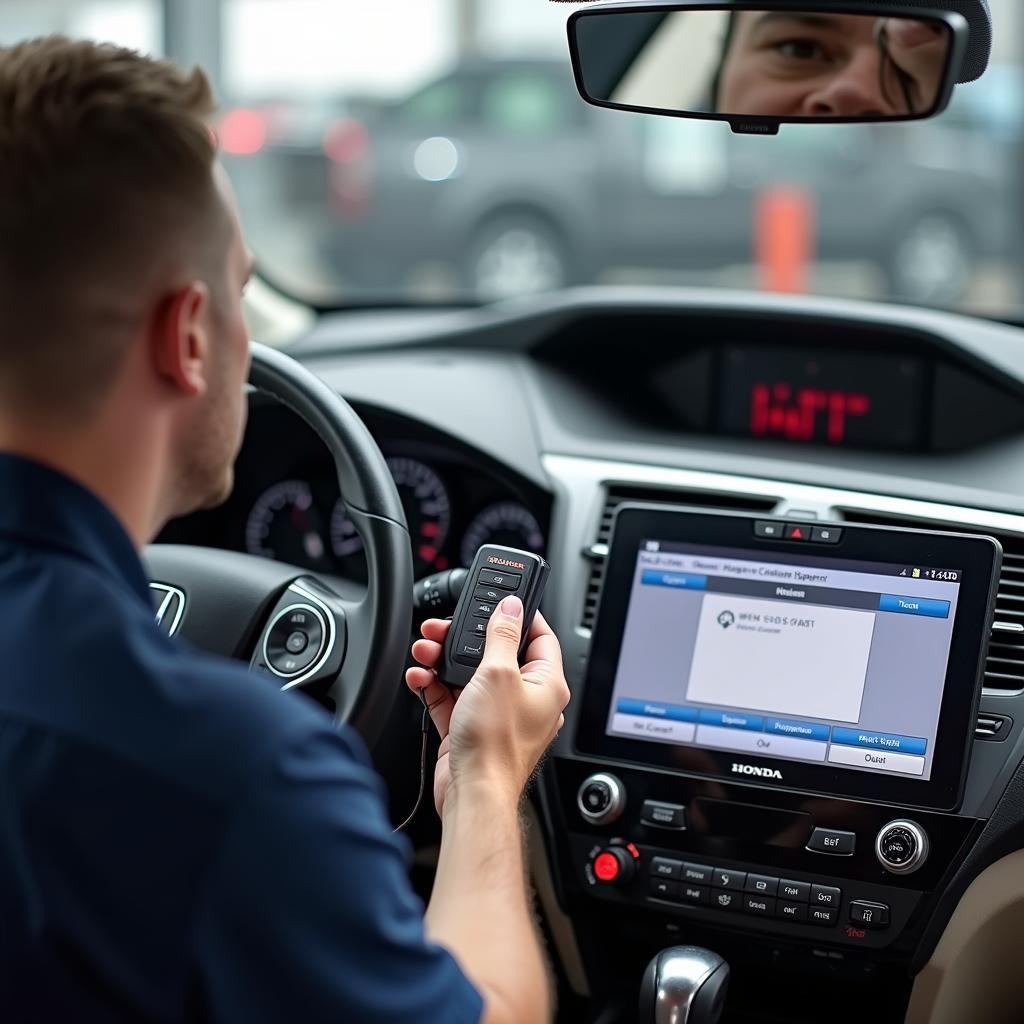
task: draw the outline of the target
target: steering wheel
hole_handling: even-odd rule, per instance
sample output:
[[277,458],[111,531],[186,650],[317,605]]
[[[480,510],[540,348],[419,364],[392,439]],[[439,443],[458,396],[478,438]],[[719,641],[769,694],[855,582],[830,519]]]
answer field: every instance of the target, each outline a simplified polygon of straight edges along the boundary
[[248,660],[254,670],[272,676],[284,689],[303,688],[332,708],[337,719],[356,727],[370,745],[379,736],[389,714],[405,664],[413,613],[413,568],[410,539],[401,501],[380,449],[355,411],[317,376],[286,354],[254,343],[249,385],[287,406],[318,434],[332,455],[345,508],[364,546],[369,582],[366,589],[340,580],[319,578],[302,569],[252,555],[198,546],[155,544],[144,552],[161,627],[212,653]]

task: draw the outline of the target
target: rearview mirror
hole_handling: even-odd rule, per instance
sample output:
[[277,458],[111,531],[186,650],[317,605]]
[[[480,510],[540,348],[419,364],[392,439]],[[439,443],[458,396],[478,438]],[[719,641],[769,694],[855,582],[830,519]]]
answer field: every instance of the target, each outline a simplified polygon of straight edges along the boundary
[[760,2],[717,3],[609,3],[573,12],[568,21],[569,42],[577,85],[584,99],[598,106],[674,116],[728,121],[737,133],[776,134],[781,123],[874,122],[928,118],[948,105],[967,42],[967,23],[961,15],[895,5]]

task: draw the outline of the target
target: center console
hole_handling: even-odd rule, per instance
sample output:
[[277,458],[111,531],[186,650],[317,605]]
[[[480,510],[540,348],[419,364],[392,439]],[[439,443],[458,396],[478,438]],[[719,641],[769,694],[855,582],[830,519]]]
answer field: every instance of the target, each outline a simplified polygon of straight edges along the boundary
[[651,935],[675,931],[710,948],[742,942],[872,969],[887,959],[907,964],[944,884],[984,823],[960,811],[1001,558],[1000,544],[987,537],[774,519],[626,504],[617,512],[579,710],[573,757],[556,757],[548,777],[565,897],[594,921],[617,921],[620,934]]

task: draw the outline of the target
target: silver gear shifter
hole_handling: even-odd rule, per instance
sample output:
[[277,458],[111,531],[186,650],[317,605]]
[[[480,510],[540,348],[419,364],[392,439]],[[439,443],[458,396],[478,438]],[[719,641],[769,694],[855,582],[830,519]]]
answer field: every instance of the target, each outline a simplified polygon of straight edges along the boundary
[[651,961],[646,970],[641,988],[638,1020],[639,1024],[718,1024],[723,1012],[729,977],[729,966],[720,956],[708,950],[694,946],[676,946],[662,951]]

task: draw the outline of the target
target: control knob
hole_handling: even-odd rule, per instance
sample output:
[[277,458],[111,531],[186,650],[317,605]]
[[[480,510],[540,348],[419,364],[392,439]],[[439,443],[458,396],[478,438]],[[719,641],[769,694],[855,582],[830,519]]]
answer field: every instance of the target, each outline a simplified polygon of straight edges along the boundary
[[929,843],[927,835],[922,827],[913,821],[900,819],[889,823],[879,831],[875,844],[876,856],[883,867],[889,872],[895,874],[909,874],[919,869],[926,860],[929,850]]
[[608,846],[600,849],[592,859],[591,866],[594,877],[599,884],[619,886],[627,884],[634,876],[636,872],[636,858],[627,847],[619,846]]
[[624,809],[626,800],[624,786],[618,778],[610,773],[601,772],[590,775],[581,785],[577,797],[577,806],[583,818],[588,822],[595,825],[609,824],[620,817]]

